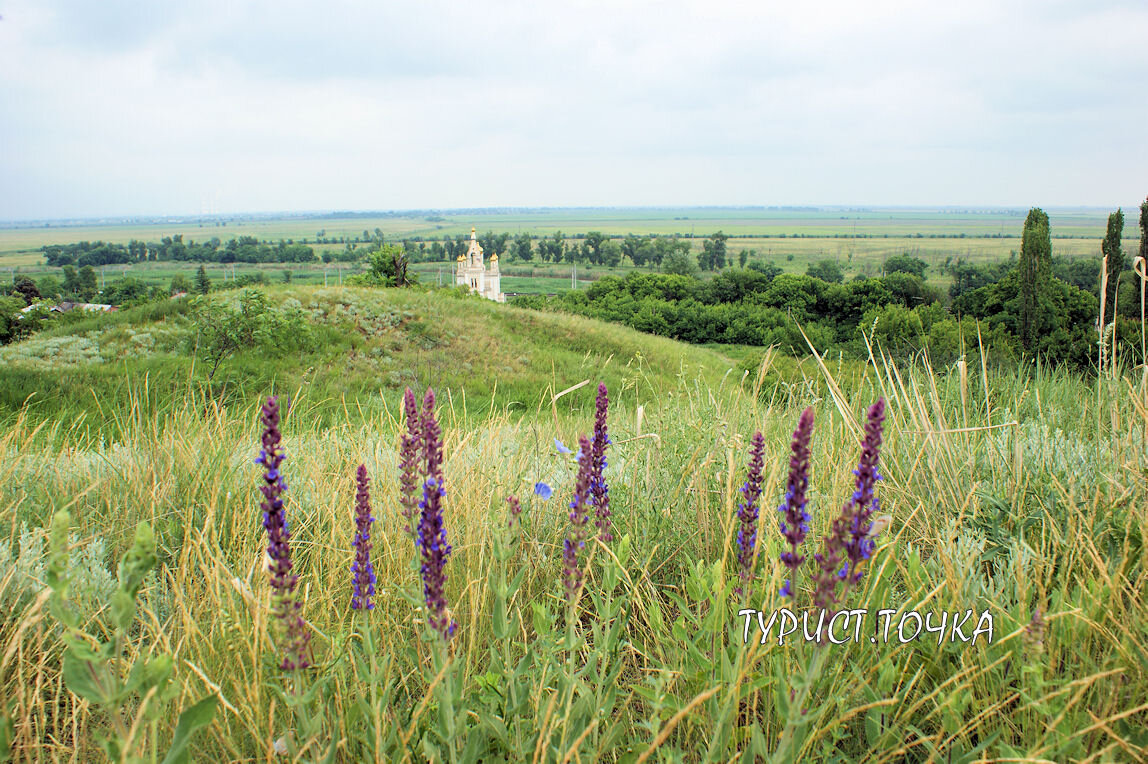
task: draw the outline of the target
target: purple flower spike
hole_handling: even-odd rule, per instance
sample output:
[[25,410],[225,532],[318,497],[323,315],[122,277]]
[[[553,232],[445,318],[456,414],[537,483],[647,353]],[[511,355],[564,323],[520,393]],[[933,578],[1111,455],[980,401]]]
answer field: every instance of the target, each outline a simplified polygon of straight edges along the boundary
[[448,610],[445,595],[446,572],[445,565],[451,551],[443,521],[443,500],[446,496],[442,474],[442,452],[441,431],[434,415],[435,399],[433,390],[427,389],[421,414],[424,471],[426,478],[423,485],[423,498],[419,505],[421,512],[416,542],[420,550],[423,561],[421,572],[424,584],[424,593],[429,625],[447,641],[452,637],[457,627]]
[[420,453],[422,446],[422,426],[414,393],[408,387],[404,395],[403,406],[406,423],[406,430],[400,440],[399,455],[401,512],[404,522],[402,530],[414,539],[416,532],[414,526],[418,504],[417,491]]
[[581,452],[573,499],[570,504],[570,531],[565,541],[563,554],[564,572],[564,580],[567,602],[572,605],[576,602],[581,589],[583,573],[578,558],[579,551],[584,548],[587,535],[588,510],[591,504],[590,493],[592,476],[591,443],[587,437],[580,438]]
[[513,528],[521,512],[521,505],[517,496],[512,494],[505,499],[509,505],[509,512],[508,527]]
[[810,445],[815,417],[811,408],[806,408],[802,413],[792,439],[790,466],[784,503],[778,508],[784,517],[780,527],[789,545],[789,550],[780,554],[780,560],[789,569],[791,577],[795,575],[797,569],[806,558],[798,553],[798,548],[808,532],[811,518],[806,509],[809,475]]
[[751,440],[750,457],[747,473],[747,480],[740,490],[745,498],[739,505],[737,516],[740,526],[737,537],[740,574],[740,581],[734,591],[739,597],[745,593],[752,577],[757,556],[756,547],[757,526],[759,515],[758,501],[762,490],[762,479],[764,440],[762,433],[758,430]]
[[594,434],[591,453],[591,465],[592,471],[590,488],[596,516],[596,525],[600,533],[600,539],[607,543],[613,540],[609,503],[609,489],[604,477],[604,472],[607,465],[606,450],[610,442],[607,430],[608,397],[606,385],[600,382],[598,389]]
[[308,667],[307,648],[310,636],[301,613],[302,605],[294,595],[299,577],[293,573],[290,546],[290,536],[286,520],[282,495],[288,488],[279,470],[286,453],[281,447],[279,402],[274,396],[269,398],[262,408],[261,421],[264,427],[261,452],[255,462],[265,467],[262,505],[264,525],[268,538],[267,554],[270,560],[273,617],[281,633],[280,648],[283,652],[280,668],[286,671]]
[[879,510],[879,500],[874,496],[876,482],[881,479],[877,471],[885,413],[885,404],[882,398],[869,408],[865,439],[862,445],[862,453],[858,469],[854,472],[857,477],[856,489],[852,497],[854,513],[850,525],[850,538],[845,550],[851,564],[850,568],[854,571],[852,583],[859,582],[863,574],[859,564],[869,558],[876,544],[868,535],[872,527],[871,517]]
[[372,598],[375,593],[376,577],[370,558],[371,543],[370,536],[370,529],[374,519],[371,514],[369,494],[369,478],[365,466],[360,464],[356,473],[356,532],[352,545],[355,549],[355,557],[351,567],[353,588],[351,603],[351,609],[374,609]]
[[[879,505],[874,495],[874,485],[879,478],[877,468],[885,411],[884,399],[880,399],[869,409],[859,468],[853,473],[857,476],[856,489],[832,524],[830,534],[824,538],[823,553],[814,555],[819,567],[814,602],[819,607],[828,610],[847,593],[850,587],[861,580],[863,574],[859,563],[869,558],[875,544],[868,535],[872,525],[870,518]],[[838,580],[843,581],[843,590],[840,597],[835,593]]]

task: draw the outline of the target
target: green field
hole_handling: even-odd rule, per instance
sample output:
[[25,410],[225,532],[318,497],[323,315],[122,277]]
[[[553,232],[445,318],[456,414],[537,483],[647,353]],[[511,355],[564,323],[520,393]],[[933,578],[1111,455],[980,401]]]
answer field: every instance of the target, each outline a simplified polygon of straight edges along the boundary
[[[878,274],[886,257],[908,253],[929,262],[928,280],[937,286],[946,282],[938,268],[949,257],[980,263],[1003,259],[1018,249],[1025,210],[967,211],[893,209],[784,211],[761,209],[688,208],[682,209],[578,209],[441,213],[442,220],[427,220],[434,215],[309,218],[229,218],[225,227],[214,221],[167,220],[133,224],[25,226],[0,227],[0,272],[35,276],[50,273],[38,251],[44,245],[99,240],[125,244],[134,239],[153,241],[179,233],[187,240],[252,236],[268,241],[314,239],[321,230],[329,237],[359,237],[378,228],[390,239],[468,234],[472,225],[479,230],[548,236],[559,229],[569,236],[596,230],[613,236],[655,234],[693,237],[693,251],[700,252],[705,237],[719,230],[732,237],[726,244],[734,263],[742,249],[754,249],[754,259],[772,262],[787,272],[803,273],[808,265],[821,259],[833,259],[849,276]],[[1098,257],[1109,211],[1090,209],[1049,210],[1053,235],[1053,256]],[[565,280],[533,283],[518,281],[503,291],[546,293],[569,288],[570,266],[544,264],[537,260],[531,265],[503,261],[504,271],[531,270],[538,276]],[[190,276],[196,264],[154,263],[131,266],[107,266],[103,278],[129,274],[156,284],[167,281],[178,271]],[[323,266],[237,265],[234,270],[239,274],[263,270],[270,280],[279,280],[286,267],[303,283],[325,283]],[[454,263],[417,263],[415,271],[435,281]],[[579,279],[593,280],[609,273],[622,274],[633,267],[580,268]],[[1126,217],[1124,251],[1135,251],[1139,246],[1132,211]],[[338,282],[338,268],[326,267],[327,284]],[[317,253],[343,250],[341,245],[314,245]]]
[[[18,762],[100,760],[99,740],[111,734],[144,760],[161,760],[183,709],[214,697],[215,714],[191,738],[190,761],[217,761],[460,761],[1133,761],[1148,755],[1148,571],[1148,383],[1140,374],[1085,380],[1056,370],[985,367],[975,352],[948,370],[883,354],[852,361],[785,358],[762,348],[689,346],[608,324],[440,292],[290,285],[266,290],[274,309],[303,311],[310,339],[288,349],[264,342],[227,358],[213,379],[190,354],[197,331],[184,302],[169,301],[65,323],[0,350],[0,645],[3,724]],[[813,591],[811,560],[794,577],[795,603],[780,599],[785,544],[774,513],[786,490],[790,438],[803,407],[814,410],[807,554],[815,552],[854,485],[864,410],[880,397],[888,403],[876,492],[890,524],[842,607],[920,612],[935,629],[912,639],[869,640],[833,645],[759,639],[755,621],[746,645],[739,609],[807,608]],[[401,528],[398,464],[402,389],[435,387],[444,439],[448,557],[445,597],[458,629],[448,647],[428,627],[416,547]],[[282,425],[294,571],[316,669],[285,673],[264,558],[257,407],[272,392],[289,408]],[[584,574],[581,598],[567,602],[563,557],[576,464],[555,449],[593,431],[595,382],[610,390],[607,479],[615,540],[590,539],[577,563]],[[349,611],[354,473],[361,462],[371,475],[376,609]],[[156,571],[143,578],[130,627],[114,627],[117,563],[142,521],[155,532]],[[759,429],[765,442],[759,516],[750,523],[760,543],[741,598],[738,537],[750,438]],[[48,524],[64,508],[72,529],[68,602],[48,601]],[[110,658],[67,664],[57,614],[77,612],[83,640],[117,645]],[[170,692],[148,694],[151,670],[131,674],[136,688],[109,704],[89,700],[128,676],[132,664],[171,656]],[[963,639],[936,637],[940,615],[972,610]],[[967,641],[982,612],[993,616],[993,635]],[[521,497],[523,516],[509,528],[505,497]],[[539,480],[554,488],[548,502],[532,492]]]

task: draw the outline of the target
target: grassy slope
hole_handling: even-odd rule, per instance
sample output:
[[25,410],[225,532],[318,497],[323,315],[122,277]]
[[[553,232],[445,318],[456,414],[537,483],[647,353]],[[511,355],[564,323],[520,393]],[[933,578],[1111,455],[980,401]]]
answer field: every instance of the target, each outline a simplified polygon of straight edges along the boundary
[[[572,475],[550,439],[572,440],[592,426],[590,385],[562,398],[555,413],[536,402],[583,379],[607,379],[612,395],[609,481],[616,524],[633,542],[621,595],[633,599],[616,705],[592,727],[558,704],[552,673],[528,673],[527,709],[504,719],[527,736],[508,760],[529,760],[537,749],[532,735],[550,718],[543,759],[559,761],[577,737],[581,760],[612,760],[657,738],[668,760],[700,760],[713,739],[720,761],[751,745],[754,727],[770,752],[784,739],[796,760],[954,758],[984,743],[989,757],[1067,762],[1099,750],[1120,761],[1142,746],[1148,690],[1144,540],[1148,532],[1145,383],[1103,382],[1099,388],[1057,373],[952,374],[888,364],[827,370],[773,403],[724,378],[718,354],[591,322],[415,293],[384,292],[377,302],[415,316],[380,342],[403,340],[403,363],[425,357],[414,339],[435,331],[442,341],[417,374],[441,382],[451,544],[447,595],[461,627],[453,645],[465,699],[481,711],[494,653],[507,650],[513,664],[555,636],[536,632],[532,603],[561,613],[561,548]],[[157,527],[163,573],[145,589],[143,626],[128,651],[174,651],[185,702],[216,690],[228,705],[194,743],[195,760],[255,760],[291,723],[268,685],[281,683],[269,637],[255,468],[257,384],[238,404],[221,410],[192,395],[173,395],[164,378],[109,404],[124,419],[119,443],[101,446],[65,425],[54,439],[31,420],[0,427],[0,527],[42,526],[51,511],[70,505],[82,543],[98,536],[117,554],[141,518]],[[319,660],[329,660],[355,627],[346,609],[352,468],[362,460],[373,476],[379,605],[369,618],[378,655],[395,657],[381,707],[356,721],[351,702],[329,708],[321,742],[343,736],[347,760],[363,760],[376,750],[363,737],[371,726],[432,735],[435,714],[418,715],[429,681],[414,661],[420,616],[397,592],[419,592],[410,543],[401,536],[394,471],[399,423],[378,405],[373,389],[336,410],[318,405],[340,391],[355,394],[368,367],[358,366],[370,339],[361,337],[354,362],[336,348],[314,371],[284,428],[298,567]],[[857,455],[855,418],[878,394],[890,401],[879,496],[894,522],[851,606],[939,612],[991,611],[996,618],[992,644],[937,644],[935,635],[904,644],[853,644],[821,650],[742,645],[738,605],[728,592],[736,577],[735,516],[749,435],[760,427],[768,444],[759,535],[765,548],[750,600],[767,611],[779,607],[781,541],[771,509],[784,493],[786,443],[802,406],[816,409],[811,485],[812,539],[820,538],[850,486]],[[21,762],[69,755],[72,738],[89,758],[100,717],[58,689],[57,647],[29,594],[18,599],[18,579],[0,576],[0,596],[13,603],[0,626],[0,652],[13,658],[2,681],[13,711]],[[505,646],[492,635],[496,549],[506,541],[502,498],[541,479],[555,485],[554,499],[526,501],[522,544],[507,565],[525,574],[510,614],[516,626]],[[341,699],[371,697],[366,680],[337,667]],[[290,290],[327,303],[366,293]],[[781,703],[793,687],[802,693],[799,712],[787,717]],[[494,411],[474,404],[497,376]],[[506,360],[486,365],[478,350],[498,346]],[[540,413],[522,418],[505,410],[513,399]],[[824,655],[806,693],[797,678]],[[715,645],[730,665],[703,667]],[[1036,607],[1047,625],[1025,637]],[[145,391],[166,403],[146,416]],[[600,587],[599,559],[590,568],[587,587]],[[808,597],[808,571],[796,582],[801,598]],[[170,715],[160,722],[161,738],[175,726]]]
[[[344,404],[370,412],[385,410],[384,396],[393,404],[404,386],[441,388],[460,409],[536,409],[546,390],[557,392],[584,380],[592,369],[614,388],[633,385],[648,390],[663,387],[681,373],[714,382],[736,362],[717,352],[647,335],[623,327],[577,317],[540,313],[473,298],[461,299],[434,292],[293,286],[269,288],[271,302],[299,301],[320,333],[318,349],[271,358],[263,351],[242,352],[224,362],[207,387],[207,394],[228,404],[250,407],[272,390],[301,396],[321,423],[341,415]],[[119,429],[118,420],[132,400],[145,408],[140,415],[151,416],[179,397],[206,386],[206,369],[188,356],[187,347],[195,338],[186,306],[174,301],[62,325],[0,350],[0,415],[9,418],[26,406],[33,419],[51,419],[56,427],[81,420],[110,435]],[[217,299],[235,299],[237,293],[228,291]]]

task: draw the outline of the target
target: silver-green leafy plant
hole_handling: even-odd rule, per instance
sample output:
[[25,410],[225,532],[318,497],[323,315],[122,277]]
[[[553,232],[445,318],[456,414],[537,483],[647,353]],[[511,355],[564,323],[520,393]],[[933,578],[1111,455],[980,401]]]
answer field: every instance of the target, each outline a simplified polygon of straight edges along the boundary
[[[130,661],[125,656],[125,648],[136,614],[138,593],[148,574],[157,564],[154,534],[145,522],[138,525],[132,546],[121,558],[118,568],[118,584],[107,603],[112,637],[105,642],[93,638],[80,629],[82,623],[94,613],[85,613],[71,597],[73,576],[69,564],[69,533],[71,521],[69,513],[61,510],[53,518],[46,578],[51,591],[50,610],[64,628],[63,680],[70,691],[107,714],[111,730],[96,739],[112,762],[159,762],[157,725],[165,709],[178,693],[178,686],[171,683],[175,661],[167,653],[144,659],[142,653]],[[161,762],[175,764],[188,761],[188,744],[193,733],[213,720],[218,698],[209,696],[181,712],[171,743]],[[146,738],[136,737],[141,728],[151,729]]]

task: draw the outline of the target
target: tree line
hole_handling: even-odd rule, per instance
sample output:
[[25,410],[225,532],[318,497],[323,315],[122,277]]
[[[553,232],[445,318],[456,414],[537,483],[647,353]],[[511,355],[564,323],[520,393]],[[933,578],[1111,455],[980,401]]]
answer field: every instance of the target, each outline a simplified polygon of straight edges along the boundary
[[133,239],[127,245],[100,241],[90,242],[86,241],[63,245],[47,245],[40,248],[48,265],[58,267],[69,265],[81,267],[168,261],[187,262],[243,263],[300,263],[313,262],[318,259],[312,247],[289,240],[281,240],[274,244],[263,243],[251,236],[235,237],[224,243],[216,236],[204,242],[184,241],[181,233],[149,243]]
[[[1019,258],[980,267],[950,259],[943,267],[953,280],[947,294],[925,283],[926,262],[908,255],[888,258],[882,278],[857,277],[848,284],[832,260],[810,265],[806,275],[784,274],[774,265],[751,262],[747,268],[725,269],[706,282],[683,274],[638,274],[600,279],[586,290],[570,291],[556,297],[527,296],[514,298],[513,303],[538,309],[564,311],[627,325],[637,329],[689,342],[781,346],[800,356],[807,351],[806,336],[818,351],[834,349],[863,356],[866,351],[862,333],[872,334],[885,348],[898,352],[928,348],[935,358],[953,359],[980,340],[997,359],[1041,356],[1083,370],[1095,367],[1100,305],[1106,305],[1104,324],[1134,361],[1140,362],[1141,305],[1131,259],[1122,249],[1123,213],[1119,210],[1110,216],[1101,257],[1086,265],[1051,258],[1051,232],[1047,214],[1035,207],[1025,220]],[[703,249],[701,265],[721,263],[723,242],[713,236]],[[1148,199],[1141,208],[1140,256],[1148,259]],[[1103,267],[1109,275],[1102,294],[1099,275]]]

